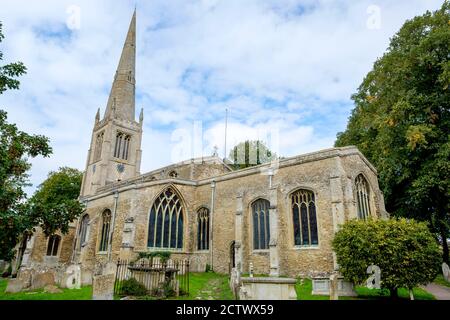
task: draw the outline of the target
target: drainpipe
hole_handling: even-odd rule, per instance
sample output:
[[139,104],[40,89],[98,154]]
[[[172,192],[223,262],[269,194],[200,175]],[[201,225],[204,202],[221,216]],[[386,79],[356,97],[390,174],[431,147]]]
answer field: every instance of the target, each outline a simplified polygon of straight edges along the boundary
[[213,272],[214,268],[213,251],[214,246],[213,243],[213,241],[214,215],[214,208],[215,192],[216,182],[213,180],[211,183],[211,210],[210,229],[210,259],[211,269]]
[[112,247],[113,233],[115,226],[116,215],[119,192],[117,191],[115,191],[114,196],[114,209],[112,215],[112,223],[111,227],[109,231],[109,235],[108,252],[108,261],[111,262],[112,256]]

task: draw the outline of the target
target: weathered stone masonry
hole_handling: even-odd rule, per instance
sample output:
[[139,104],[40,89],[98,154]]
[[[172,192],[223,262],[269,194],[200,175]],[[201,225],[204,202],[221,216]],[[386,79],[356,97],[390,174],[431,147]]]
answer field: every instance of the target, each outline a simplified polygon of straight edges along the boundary
[[[334,148],[283,159],[274,164],[266,164],[234,171],[226,163],[216,156],[192,159],[142,174],[140,172],[143,112],[135,122],[135,16],[134,14],[127,36],[103,120],[97,111],[79,200],[86,204],[86,212],[75,222],[67,235],[61,235],[60,247],[56,257],[46,257],[48,239],[39,231],[29,240],[22,263],[24,270],[32,268],[51,268],[58,274],[57,279],[62,279],[61,274],[68,265],[75,264],[80,266],[82,284],[91,283],[94,276],[104,274],[108,262],[114,262],[118,259],[134,259],[138,253],[156,249],[148,247],[150,211],[153,205],[160,195],[169,190],[181,202],[183,222],[182,248],[171,250],[174,258],[185,258],[191,260],[191,271],[204,271],[208,264],[217,272],[228,273],[233,266],[246,274],[252,262],[255,274],[285,275],[292,276],[329,274],[337,267],[331,244],[334,234],[345,221],[358,218],[358,207],[362,204],[356,193],[355,180],[360,174],[367,181],[369,193],[365,205],[373,218],[387,218],[383,197],[378,185],[376,170],[355,147]],[[318,241],[317,245],[295,245],[292,194],[299,190],[306,190],[314,196]],[[270,237],[268,246],[264,249],[253,249],[253,240],[255,227],[252,218],[252,204],[260,198],[269,201],[269,223]],[[201,207],[209,210],[209,250],[198,250],[198,211]],[[103,212],[112,212],[108,230],[103,228]],[[102,239],[107,241],[107,249],[99,252]]]

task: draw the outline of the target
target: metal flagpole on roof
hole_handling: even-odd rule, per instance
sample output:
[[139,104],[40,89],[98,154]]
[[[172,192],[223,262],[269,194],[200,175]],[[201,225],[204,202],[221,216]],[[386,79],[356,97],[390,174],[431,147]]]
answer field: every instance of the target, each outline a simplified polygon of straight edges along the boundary
[[224,157],[223,159],[225,163],[225,161],[227,156],[226,151],[227,153],[227,121],[228,113],[228,109],[226,108],[225,124],[225,128],[224,145]]

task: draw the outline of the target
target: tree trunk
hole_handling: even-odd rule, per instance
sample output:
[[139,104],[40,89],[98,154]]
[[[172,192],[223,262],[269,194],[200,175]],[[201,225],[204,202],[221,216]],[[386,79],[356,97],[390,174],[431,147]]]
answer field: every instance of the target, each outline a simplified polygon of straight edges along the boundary
[[397,288],[391,288],[389,289],[390,293],[390,298],[393,299],[398,299],[398,293]]
[[449,249],[447,241],[447,233],[444,227],[442,225],[440,229],[440,234],[442,239],[443,255],[443,262],[449,264]]

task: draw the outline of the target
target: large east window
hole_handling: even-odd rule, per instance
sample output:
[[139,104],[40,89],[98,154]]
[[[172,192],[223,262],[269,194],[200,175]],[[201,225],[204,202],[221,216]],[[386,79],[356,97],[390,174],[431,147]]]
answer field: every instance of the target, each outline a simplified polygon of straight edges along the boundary
[[148,236],[148,248],[183,249],[183,227],[184,223],[183,208],[181,200],[172,188],[168,188],[158,196],[151,208],[149,217]]
[[318,233],[316,209],[315,196],[312,191],[302,189],[295,192],[291,195],[291,201],[294,232],[294,241],[296,246],[314,246],[318,245]]

